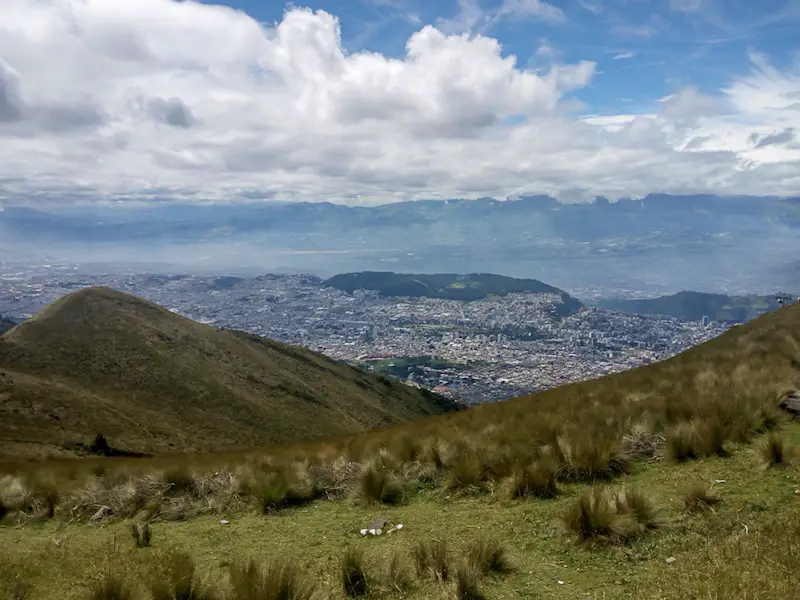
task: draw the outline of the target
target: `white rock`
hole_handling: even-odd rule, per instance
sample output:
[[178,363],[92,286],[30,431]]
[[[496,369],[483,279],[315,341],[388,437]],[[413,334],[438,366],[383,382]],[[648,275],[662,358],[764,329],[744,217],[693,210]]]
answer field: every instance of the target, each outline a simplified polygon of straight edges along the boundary
[[672,563],[676,562],[677,559],[676,558],[671,556],[672,557],[669,557],[664,561],[668,564],[672,564]]
[[362,536],[367,535],[368,531],[367,529],[362,529],[361,528],[360,533]]
[[403,529],[404,525],[402,524],[398,524],[396,527],[396,529],[401,530],[399,529]]
[[376,535],[376,530],[374,529],[370,529],[368,530],[369,534],[374,535]]
[[558,584],[563,585],[564,583],[564,581],[560,580],[558,580]]
[[379,535],[378,536],[382,534],[383,533],[382,529],[378,529],[375,531],[375,535]]
[[224,525],[229,524],[229,521],[226,519],[222,519],[221,521],[220,519],[220,524]]

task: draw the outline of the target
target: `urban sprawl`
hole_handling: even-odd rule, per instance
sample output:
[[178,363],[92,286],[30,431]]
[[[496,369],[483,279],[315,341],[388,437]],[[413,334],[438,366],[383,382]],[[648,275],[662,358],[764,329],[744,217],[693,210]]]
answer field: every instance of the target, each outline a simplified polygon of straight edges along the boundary
[[392,298],[369,291],[346,293],[323,285],[321,278],[302,275],[266,275],[249,279],[210,276],[83,273],[74,265],[48,265],[10,268],[5,264],[0,276],[0,314],[23,320],[59,297],[83,287],[103,285],[134,294],[197,321],[218,327],[242,330],[319,351],[331,357],[395,376],[470,404],[497,400],[628,369],[642,364],[659,361],[723,333],[730,325],[711,322],[688,322],[666,317],[631,315],[588,307],[563,319],[555,313],[560,297],[546,294],[514,294],[499,298],[467,302],[427,298]]

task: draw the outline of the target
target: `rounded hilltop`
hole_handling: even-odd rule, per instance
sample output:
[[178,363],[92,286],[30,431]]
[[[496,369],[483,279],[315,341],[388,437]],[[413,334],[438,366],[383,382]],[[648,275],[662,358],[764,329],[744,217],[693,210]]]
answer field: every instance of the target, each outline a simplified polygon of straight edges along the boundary
[[[118,447],[141,452],[220,450],[344,434],[398,423],[455,409],[453,404],[437,395],[364,372],[311,351],[246,333],[200,324],[133,295],[105,287],[92,287],[69,293],[0,338],[0,371],[8,374],[0,380],[0,394],[8,398],[0,407],[0,439],[17,439],[10,432],[26,431],[25,445],[49,450],[88,441],[99,431]],[[0,444],[0,455],[14,453]]]

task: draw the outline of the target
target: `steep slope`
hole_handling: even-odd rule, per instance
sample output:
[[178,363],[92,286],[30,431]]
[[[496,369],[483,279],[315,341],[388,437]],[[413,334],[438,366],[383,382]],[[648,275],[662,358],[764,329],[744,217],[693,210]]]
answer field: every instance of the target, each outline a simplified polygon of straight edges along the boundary
[[683,291],[672,295],[649,299],[608,299],[597,303],[601,308],[639,314],[664,315],[686,320],[700,321],[705,315],[709,320],[742,323],[750,320],[767,311],[777,309],[779,306],[774,296],[735,296],[687,291]]
[[216,450],[342,434],[400,422],[453,409],[446,400],[392,380],[375,377],[310,351],[240,332],[220,330],[188,320],[149,302],[106,288],[89,288],[63,297],[26,322],[0,336],[0,454],[51,452],[79,441],[88,442],[99,431],[116,447],[145,452]]

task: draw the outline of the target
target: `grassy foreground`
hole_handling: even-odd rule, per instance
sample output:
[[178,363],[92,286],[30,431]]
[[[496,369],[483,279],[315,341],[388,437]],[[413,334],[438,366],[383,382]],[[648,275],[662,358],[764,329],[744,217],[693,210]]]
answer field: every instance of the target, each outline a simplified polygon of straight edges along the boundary
[[[730,447],[728,457],[711,457],[688,463],[656,461],[643,463],[609,485],[613,489],[640,488],[660,512],[658,528],[627,543],[579,544],[563,532],[560,521],[590,484],[563,484],[557,499],[510,499],[500,492],[455,494],[440,490],[424,490],[406,504],[368,508],[349,501],[320,501],[266,515],[245,511],[231,515],[229,524],[219,523],[224,514],[200,516],[184,521],[157,521],[152,524],[152,547],[135,548],[128,519],[97,523],[54,521],[8,521],[0,529],[0,597],[90,599],[93,585],[109,573],[119,573],[132,585],[136,598],[147,598],[147,584],[174,548],[188,552],[197,566],[197,579],[225,589],[230,566],[249,557],[261,561],[285,556],[299,569],[303,579],[318,583],[317,598],[343,598],[340,560],[348,547],[363,549],[373,598],[457,598],[457,583],[413,576],[410,587],[402,592],[390,590],[386,572],[395,552],[412,564],[413,548],[421,541],[443,540],[450,550],[452,565],[458,564],[470,545],[485,535],[500,542],[510,558],[512,571],[479,578],[478,589],[484,598],[608,598],[793,599],[800,584],[800,494],[800,470],[794,465],[764,466],[766,435],[751,445]],[[720,503],[694,510],[684,504],[685,493],[698,484],[709,485]],[[387,535],[362,537],[358,531],[379,515],[405,525],[404,529]],[[800,424],[791,423],[779,434],[788,447],[800,443]],[[25,587],[29,596],[13,596]]]

